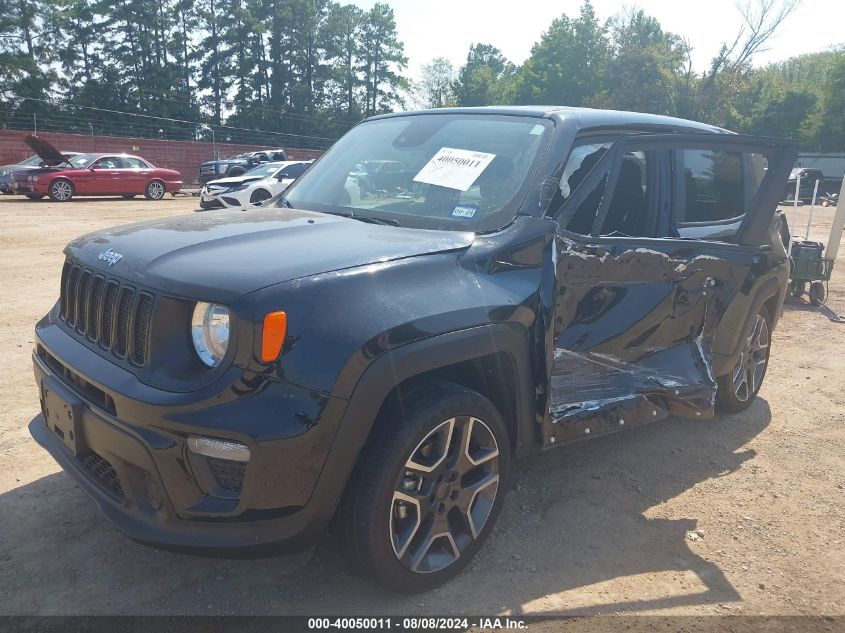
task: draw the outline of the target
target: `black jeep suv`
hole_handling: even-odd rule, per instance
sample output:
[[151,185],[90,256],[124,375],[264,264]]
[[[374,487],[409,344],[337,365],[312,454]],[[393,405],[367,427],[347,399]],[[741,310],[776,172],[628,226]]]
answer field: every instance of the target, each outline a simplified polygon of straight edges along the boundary
[[233,177],[242,175],[256,166],[268,162],[288,161],[288,155],[284,149],[272,149],[243,153],[229,158],[206,161],[199,166],[198,183],[203,184],[215,179],[224,177]]
[[[788,261],[777,204],[798,149],[789,141],[735,135],[703,124],[643,114],[551,107],[501,107],[392,114],[366,120],[337,142],[271,209],[180,217],[128,225],[83,236],[67,245],[58,304],[38,324],[33,361],[44,413],[30,424],[31,433],[76,480],[115,525],[132,538],[152,545],[209,554],[249,554],[314,544],[333,523],[355,563],[392,589],[414,591],[437,585],[464,567],[489,535],[508,487],[510,460],[572,441],[627,429],[671,415],[704,417],[746,409],[760,390],[787,283]],[[400,162],[406,177],[363,199],[349,176],[368,160]]]

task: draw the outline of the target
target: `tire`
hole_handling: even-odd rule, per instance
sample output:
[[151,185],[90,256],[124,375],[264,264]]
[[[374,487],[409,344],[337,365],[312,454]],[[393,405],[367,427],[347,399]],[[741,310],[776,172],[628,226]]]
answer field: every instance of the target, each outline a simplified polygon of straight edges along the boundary
[[[409,593],[431,589],[457,575],[470,561],[488,536],[501,508],[507,484],[510,453],[508,435],[500,414],[493,404],[481,394],[452,383],[439,383],[415,390],[405,398],[398,398],[384,407],[361,454],[339,509],[337,526],[341,531],[341,541],[356,568],[389,589]],[[470,438],[469,450],[463,450],[467,432]]]
[[250,204],[254,204],[265,201],[271,198],[272,194],[268,191],[264,189],[257,189],[250,197]]
[[63,178],[58,178],[50,183],[48,193],[51,200],[55,202],[65,202],[71,200],[75,192],[72,182]]
[[821,281],[815,281],[811,283],[808,295],[811,303],[814,305],[819,305],[824,303],[826,299],[826,289],[825,284]]
[[747,409],[755,399],[764,380],[769,358],[771,339],[771,317],[766,307],[762,305],[752,324],[751,330],[746,336],[742,353],[734,368],[727,374],[717,378],[716,410],[721,413],[736,413]]
[[146,186],[144,195],[149,200],[161,200],[166,195],[166,188],[164,184],[161,180],[151,180]]
[[122,197],[127,200],[132,199],[137,195],[135,194],[123,194]]
[[32,200],[41,200],[44,196],[43,194],[35,193],[28,193],[24,195],[29,199]]

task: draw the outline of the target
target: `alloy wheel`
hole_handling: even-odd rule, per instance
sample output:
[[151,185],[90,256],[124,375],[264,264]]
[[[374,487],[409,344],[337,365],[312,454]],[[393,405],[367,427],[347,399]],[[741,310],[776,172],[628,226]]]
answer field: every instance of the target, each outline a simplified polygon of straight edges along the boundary
[[159,182],[155,181],[149,184],[148,187],[149,194],[152,199],[157,200],[163,197],[165,192],[163,184]]
[[443,569],[454,563],[477,538],[486,524],[495,503],[499,482],[499,448],[493,432],[482,420],[471,416],[461,416],[446,420],[433,429],[416,447],[405,464],[395,486],[390,510],[389,527],[393,551],[400,563],[415,573],[432,573]]
[[61,180],[53,183],[52,187],[53,197],[59,201],[66,201],[72,197],[72,188],[69,182]]
[[768,323],[762,315],[758,314],[753,328],[747,339],[740,358],[732,373],[732,382],[736,398],[744,403],[754,396],[762,381],[766,370],[768,359],[768,350],[770,341]]

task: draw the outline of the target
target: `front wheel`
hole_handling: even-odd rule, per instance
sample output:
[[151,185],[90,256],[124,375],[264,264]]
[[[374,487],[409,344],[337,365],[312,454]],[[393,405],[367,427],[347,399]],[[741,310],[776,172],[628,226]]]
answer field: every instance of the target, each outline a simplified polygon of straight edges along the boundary
[[54,180],[50,185],[48,191],[50,199],[56,202],[63,202],[68,201],[74,196],[74,188],[71,182],[62,178]]
[[271,198],[272,196],[270,192],[264,189],[258,189],[251,195],[250,199],[250,203],[254,204],[265,201]]
[[403,592],[415,592],[433,588],[458,574],[470,561],[488,536],[501,508],[508,476],[509,446],[507,431],[496,407],[481,394],[452,383],[439,383],[416,391],[384,408],[361,455],[341,506],[338,518],[346,549],[356,566],[386,587]]
[[164,183],[159,180],[153,180],[148,183],[145,190],[145,197],[150,200],[161,200],[165,195],[166,191]]
[[717,379],[717,387],[716,407],[719,412],[734,413],[747,409],[756,397],[762,385],[767,368],[770,350],[771,317],[766,307],[761,307],[752,323],[751,330],[746,337],[740,357],[731,372]]

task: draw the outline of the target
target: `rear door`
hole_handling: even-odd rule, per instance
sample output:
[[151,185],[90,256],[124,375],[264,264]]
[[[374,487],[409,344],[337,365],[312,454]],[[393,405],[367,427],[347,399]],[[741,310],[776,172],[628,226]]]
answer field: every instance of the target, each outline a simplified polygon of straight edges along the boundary
[[549,416],[543,436],[547,443],[608,432],[674,413],[699,417],[712,414],[716,386],[713,371],[713,341],[720,322],[753,275],[752,270],[766,240],[780,190],[795,156],[782,142],[729,135],[685,134],[629,136],[620,140],[596,137],[577,142],[559,175],[561,181],[549,207],[559,226],[557,237],[557,291],[548,390]]
[[138,158],[130,156],[119,156],[120,163],[117,186],[120,194],[143,194],[147,183],[153,170],[146,162]]

